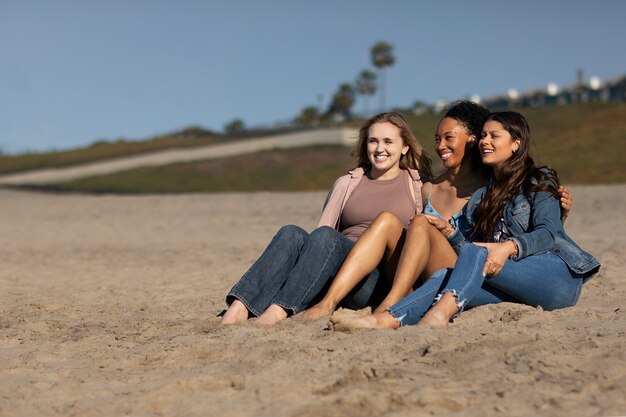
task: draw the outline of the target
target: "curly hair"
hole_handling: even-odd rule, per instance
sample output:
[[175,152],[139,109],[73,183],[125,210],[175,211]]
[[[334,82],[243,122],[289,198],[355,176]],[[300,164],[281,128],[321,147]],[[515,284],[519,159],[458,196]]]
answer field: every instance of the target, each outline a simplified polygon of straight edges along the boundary
[[392,112],[386,112],[374,116],[367,120],[361,127],[359,131],[359,139],[352,151],[353,161],[353,168],[361,167],[367,171],[371,170],[371,163],[368,157],[367,148],[370,127],[377,123],[390,123],[400,129],[400,135],[404,144],[409,147],[408,152],[400,158],[400,169],[416,169],[420,174],[420,178],[429,179],[432,177],[431,164],[431,160],[427,153],[421,148],[403,116],[398,113]]
[[509,132],[513,140],[520,140],[519,148],[501,167],[496,178],[491,167],[490,168],[492,179],[486,193],[478,205],[474,213],[474,225],[472,232],[476,238],[491,241],[495,227],[503,216],[506,205],[513,200],[520,190],[527,196],[534,192],[545,191],[558,198],[559,179],[555,170],[547,166],[536,166],[530,154],[531,144],[530,128],[524,116],[516,112],[508,111],[492,113],[486,121],[495,121],[501,124],[504,129]]
[[467,145],[465,152],[464,160],[469,160],[471,166],[479,170],[484,177],[488,177],[488,171],[482,163],[479,151],[476,145],[481,136],[483,127],[491,112],[484,107],[472,101],[466,100],[462,100],[451,103],[443,117],[454,119],[465,128],[468,135],[474,137],[475,141]]
[[478,141],[480,137],[485,122],[490,114],[490,111],[484,107],[474,102],[467,100],[460,100],[452,103],[444,115],[444,118],[448,117],[456,120],[467,129],[468,134],[475,137]]

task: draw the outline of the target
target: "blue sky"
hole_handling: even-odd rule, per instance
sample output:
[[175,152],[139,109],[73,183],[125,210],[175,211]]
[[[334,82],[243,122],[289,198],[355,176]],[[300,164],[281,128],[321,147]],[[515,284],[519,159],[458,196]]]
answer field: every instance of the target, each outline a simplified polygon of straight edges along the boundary
[[[140,139],[194,125],[220,131],[227,122],[239,117],[249,126],[269,125],[294,118],[304,106],[327,106],[339,83],[352,82],[361,70],[371,68],[369,50],[380,39],[393,45],[397,63],[387,71],[387,105],[408,106],[418,100],[432,103],[477,95],[485,98],[514,88],[520,91],[544,87],[549,83],[564,85],[574,83],[577,69],[582,68],[586,77],[596,76],[606,80],[626,73],[626,2],[615,0],[492,1],[340,0],[299,1],[295,0],[168,1],[150,0],[0,0],[0,150],[6,153],[63,149],[87,145],[97,140]],[[370,99],[370,110],[379,103],[378,96]],[[364,102],[356,102],[355,111],[363,110]]]

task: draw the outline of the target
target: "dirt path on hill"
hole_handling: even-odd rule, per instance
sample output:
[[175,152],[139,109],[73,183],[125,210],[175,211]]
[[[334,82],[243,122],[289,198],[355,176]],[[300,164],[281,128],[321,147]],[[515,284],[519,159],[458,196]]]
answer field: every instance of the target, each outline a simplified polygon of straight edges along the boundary
[[0,176],[0,185],[16,186],[25,185],[42,185],[63,182],[85,177],[101,175],[147,166],[158,166],[176,163],[227,157],[277,148],[289,148],[321,144],[337,144],[349,146],[353,144],[359,133],[356,129],[342,128],[344,129],[325,129],[237,141],[236,143],[213,145],[190,149],[175,149],[113,159],[69,167],[44,169],[21,173],[17,173]]

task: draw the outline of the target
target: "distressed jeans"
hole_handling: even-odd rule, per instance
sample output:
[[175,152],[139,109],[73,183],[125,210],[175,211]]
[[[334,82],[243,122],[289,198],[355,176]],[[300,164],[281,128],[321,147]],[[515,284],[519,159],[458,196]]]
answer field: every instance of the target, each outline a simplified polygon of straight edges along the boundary
[[[272,304],[280,305],[292,314],[296,314],[310,306],[322,296],[355,243],[335,229],[325,226],[316,229],[310,234],[298,226],[288,225],[282,227],[276,234],[263,253],[235,285],[227,295],[226,302],[230,305],[234,299],[240,300],[254,316],[259,316]],[[373,271],[347,296],[342,305],[357,309],[382,301],[388,288],[378,267]]]
[[564,262],[557,256],[549,252],[529,256],[517,261],[507,260],[499,274],[492,277],[483,277],[482,271],[487,255],[485,248],[472,244],[462,246],[454,269],[436,271],[422,286],[387,310],[403,325],[416,324],[437,299],[439,295],[448,292],[454,292],[461,309],[502,302],[516,302],[536,307],[540,306],[546,310],[552,310],[575,305],[580,296],[583,280],[582,276],[572,273]]

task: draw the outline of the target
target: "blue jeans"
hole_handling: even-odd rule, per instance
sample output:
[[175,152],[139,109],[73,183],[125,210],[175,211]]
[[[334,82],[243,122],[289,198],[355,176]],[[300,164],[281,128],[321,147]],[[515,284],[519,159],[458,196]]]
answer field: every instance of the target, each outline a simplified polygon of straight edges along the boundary
[[454,292],[461,309],[487,304],[505,302],[515,302],[551,310],[575,305],[579,298],[583,281],[583,276],[571,272],[567,265],[557,256],[549,252],[529,256],[518,261],[507,260],[499,274],[492,277],[482,277],[482,271],[487,255],[487,249],[469,243],[461,248],[455,268],[450,270],[440,269],[422,286],[387,310],[403,325],[416,324],[436,300],[439,295],[448,292]]
[[[322,296],[344,261],[354,244],[351,240],[347,238],[335,229],[325,226],[316,229],[310,234],[298,226],[288,225],[280,229],[262,254],[235,285],[226,297],[226,302],[230,305],[234,299],[240,300],[254,316],[259,316],[272,304],[279,305],[292,314],[296,314],[310,306]],[[343,305],[357,309],[382,301],[388,289],[378,267],[356,287],[344,300]]]

